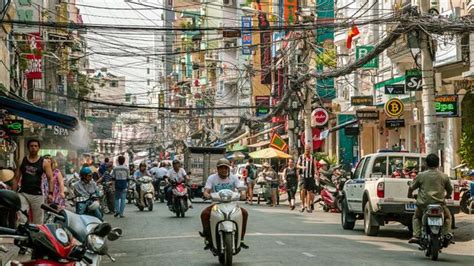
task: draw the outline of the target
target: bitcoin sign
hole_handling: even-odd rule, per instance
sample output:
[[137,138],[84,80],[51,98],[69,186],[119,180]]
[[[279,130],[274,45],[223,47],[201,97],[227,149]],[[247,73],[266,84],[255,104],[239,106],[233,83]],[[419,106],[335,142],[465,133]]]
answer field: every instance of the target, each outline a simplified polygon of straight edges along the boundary
[[396,117],[400,116],[403,112],[404,110],[404,106],[402,101],[397,98],[393,98],[386,102],[384,109],[386,114],[391,117]]

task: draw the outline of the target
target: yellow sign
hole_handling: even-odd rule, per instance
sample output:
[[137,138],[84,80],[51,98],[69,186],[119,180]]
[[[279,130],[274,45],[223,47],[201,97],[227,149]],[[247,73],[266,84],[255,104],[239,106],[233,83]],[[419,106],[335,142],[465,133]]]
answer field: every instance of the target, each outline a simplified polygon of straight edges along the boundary
[[391,117],[397,117],[401,115],[403,113],[404,109],[404,105],[402,101],[400,99],[396,98],[393,98],[391,99],[385,103],[384,109],[386,114]]

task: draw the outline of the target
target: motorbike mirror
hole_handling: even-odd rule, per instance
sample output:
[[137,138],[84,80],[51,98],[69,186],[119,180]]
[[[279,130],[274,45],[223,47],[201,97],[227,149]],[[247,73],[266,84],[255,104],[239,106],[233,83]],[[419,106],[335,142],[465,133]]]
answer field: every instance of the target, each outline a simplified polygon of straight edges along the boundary
[[8,209],[15,211],[19,211],[21,208],[21,202],[20,198],[16,192],[8,190],[0,190],[0,206],[2,206]]
[[96,226],[93,231],[92,234],[102,237],[108,236],[112,229],[110,224],[105,222]]
[[122,229],[120,228],[113,228],[110,233],[109,233],[107,237],[109,241],[114,241],[118,239],[122,236]]

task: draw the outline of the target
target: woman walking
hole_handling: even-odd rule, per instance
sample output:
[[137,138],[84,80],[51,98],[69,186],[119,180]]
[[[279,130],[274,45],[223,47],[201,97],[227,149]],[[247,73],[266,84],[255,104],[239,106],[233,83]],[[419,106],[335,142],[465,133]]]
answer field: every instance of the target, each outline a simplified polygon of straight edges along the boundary
[[288,165],[283,171],[284,181],[286,183],[286,187],[288,195],[288,200],[290,205],[290,209],[293,210],[295,209],[295,196],[297,191],[299,176],[299,174],[295,166],[294,160],[289,158]]
[[[53,198],[51,203],[56,205],[59,209],[64,209],[66,206],[65,194],[64,190],[64,178],[59,168],[59,166],[57,162],[54,158],[47,156],[44,157],[50,159],[53,173],[53,183],[54,187],[53,192]],[[43,191],[49,191],[48,183],[45,174],[43,177]]]
[[279,182],[277,173],[272,169],[271,165],[267,162],[266,161],[263,165],[263,175],[265,179],[269,184],[271,189],[271,205],[272,207],[276,207],[277,199],[277,191],[279,187]]

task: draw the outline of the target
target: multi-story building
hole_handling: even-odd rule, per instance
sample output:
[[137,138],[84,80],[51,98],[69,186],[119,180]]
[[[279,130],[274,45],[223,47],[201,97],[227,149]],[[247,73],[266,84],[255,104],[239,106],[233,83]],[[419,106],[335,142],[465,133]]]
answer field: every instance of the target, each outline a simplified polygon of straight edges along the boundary
[[[10,77],[12,72],[11,69],[11,60],[14,55],[12,48],[12,34],[11,36],[12,29],[11,25],[6,24],[2,23],[0,30],[0,40],[1,38],[0,47],[0,89],[8,91],[10,90]],[[4,11],[4,13],[0,13],[0,16],[6,20],[11,20],[15,18],[15,5],[11,3],[8,7],[8,1],[0,1],[0,10]]]

